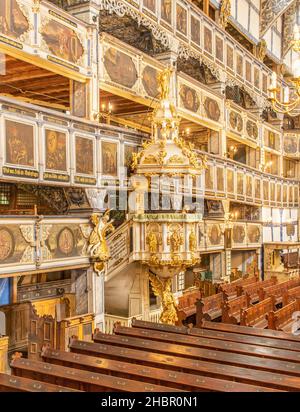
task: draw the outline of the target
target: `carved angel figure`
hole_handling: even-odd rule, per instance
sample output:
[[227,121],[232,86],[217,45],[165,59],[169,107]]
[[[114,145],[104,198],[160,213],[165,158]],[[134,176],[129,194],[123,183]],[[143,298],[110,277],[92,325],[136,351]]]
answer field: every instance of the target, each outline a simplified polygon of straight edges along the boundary
[[172,69],[171,68],[167,68],[158,75],[158,80],[160,88],[161,94],[160,98],[163,100],[168,100],[170,96],[170,78],[172,73]]
[[171,291],[172,280],[171,278],[163,280],[159,279],[159,277],[153,274],[149,273],[149,278],[155,295],[161,298],[163,310],[160,317],[160,320],[162,323],[174,325],[178,319],[176,309],[176,303],[172,292]]
[[102,217],[97,213],[92,214],[91,219],[94,226],[93,230],[90,236],[89,241],[88,252],[92,258],[94,258],[101,262],[104,262],[108,260],[110,256],[106,240],[106,237],[109,232],[113,232],[115,229],[113,225],[112,226],[113,220],[109,221],[110,210],[107,210]]
[[189,236],[189,246],[190,252],[195,252],[197,248],[197,241],[196,236],[194,231],[191,231],[190,235]]
[[182,234],[177,232],[178,231],[174,231],[171,236],[169,236],[167,240],[167,244],[171,246],[171,252],[179,252],[181,244],[182,246],[183,244],[183,238]]
[[149,249],[150,253],[156,253],[158,249],[158,247],[159,241],[156,234],[152,232],[150,232],[147,237],[147,244],[149,245]]

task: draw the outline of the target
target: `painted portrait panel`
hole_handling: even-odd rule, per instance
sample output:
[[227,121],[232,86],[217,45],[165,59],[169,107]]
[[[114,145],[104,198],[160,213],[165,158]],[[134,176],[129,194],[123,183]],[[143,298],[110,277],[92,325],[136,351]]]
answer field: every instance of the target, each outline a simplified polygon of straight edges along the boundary
[[267,93],[268,91],[268,78],[266,74],[264,73],[263,72],[262,79],[262,86],[263,92]]
[[251,197],[252,197],[252,185],[253,181],[252,176],[248,176],[250,175],[246,176],[246,196]]
[[236,56],[236,70],[237,74],[241,76],[242,78],[243,76],[243,56],[241,54],[237,53]]
[[249,137],[255,139],[255,141],[258,137],[258,127],[256,123],[250,120],[248,120],[246,124],[246,130]]
[[204,29],[204,47],[207,52],[211,54],[212,54],[212,32],[209,28],[205,26]]
[[185,85],[181,85],[180,92],[179,92],[181,99],[181,100],[183,107],[190,111],[197,112],[200,106],[200,100],[198,95],[196,91],[193,89]]
[[161,18],[167,22],[169,24],[173,23],[172,22],[172,0],[161,0]]
[[83,118],[87,116],[87,85],[84,83],[79,82],[75,81],[72,81],[72,104],[71,111],[72,115]]
[[143,3],[144,7],[145,7],[153,13],[155,14],[156,12],[156,0],[144,0]]
[[29,24],[25,16],[21,10],[19,5],[16,0],[1,0],[0,5],[0,32],[5,35],[16,39],[29,30]]
[[260,199],[261,197],[261,181],[259,179],[255,179],[255,197],[256,199]]
[[220,191],[224,191],[224,169],[218,168],[217,169],[217,190]]
[[117,143],[106,142],[102,142],[102,173],[103,175],[117,177],[118,173],[117,159],[118,155],[117,150]]
[[298,150],[298,138],[295,136],[284,136],[284,149],[285,153],[292,154],[296,154]]
[[243,129],[243,120],[242,116],[238,113],[234,111],[231,111],[229,116],[229,120],[230,126],[232,129],[237,131],[240,133]]
[[158,98],[159,96],[159,87],[158,80],[157,78],[158,74],[157,70],[150,66],[146,66],[143,71],[142,78],[142,82],[146,92],[148,95],[154,98]]
[[223,48],[224,46],[223,39],[217,36],[216,36],[215,40],[216,44],[216,57],[219,61],[223,62]]
[[275,201],[275,183],[271,182],[270,185],[270,197],[271,201]]
[[255,225],[251,225],[247,227],[247,232],[249,243],[255,244],[260,242],[261,235],[260,228],[260,227]]
[[207,169],[205,171],[205,188],[206,190],[210,190],[213,189],[213,173],[214,169],[213,167],[208,165]]
[[298,203],[299,199],[299,190],[297,186],[295,186],[294,189],[294,202],[297,203]]
[[129,88],[132,88],[135,84],[138,78],[137,70],[133,61],[131,57],[126,54],[119,51],[114,48],[110,47],[106,52],[104,56],[104,65],[108,74],[110,78],[113,82],[117,83]]
[[91,139],[79,136],[76,136],[75,140],[76,168],[76,173],[88,175],[94,175],[94,149],[93,140]]
[[45,129],[45,139],[46,161],[46,169],[54,170],[59,171],[67,171],[66,138],[66,134],[55,130]]
[[219,245],[221,242],[221,230],[219,225],[212,225],[209,231],[209,239],[211,244],[214,245]]
[[9,120],[5,120],[6,138],[6,162],[11,164],[30,167],[34,167],[34,131],[33,126]]
[[191,16],[191,40],[195,43],[199,45],[200,43],[200,21],[196,18],[193,16]]
[[287,201],[287,187],[285,184],[283,187],[283,202],[286,203]]
[[243,195],[244,193],[244,174],[238,173],[237,174],[237,192],[238,194]]
[[235,224],[233,227],[233,239],[234,243],[235,243],[239,244],[244,243],[246,235],[245,231],[244,226],[238,225]]
[[232,47],[228,45],[227,46],[227,66],[231,69],[233,70],[234,68],[234,52]]
[[180,5],[178,3],[176,6],[176,18],[177,26],[176,26],[178,31],[185,35],[187,35],[187,10]]
[[266,200],[264,201],[269,200],[269,183],[268,181],[264,181],[263,184],[263,199]]
[[[20,229],[20,224],[7,224],[0,226],[0,261],[1,265],[22,262],[22,260],[31,247],[27,240],[26,241]],[[26,263],[33,263],[34,258],[34,254],[27,253],[26,259]],[[0,283],[0,298],[1,296],[1,285]]]
[[254,86],[259,89],[260,89],[260,72],[259,68],[255,67],[254,70]]
[[214,121],[218,121],[220,118],[221,114],[220,109],[218,103],[214,100],[210,98],[206,98],[205,101],[204,107],[208,118]]
[[252,66],[250,62],[247,59],[246,62],[246,79],[250,84],[252,80],[252,74],[251,70]]
[[282,191],[282,186],[279,184],[277,184],[276,187],[276,199],[278,203],[281,203]]
[[49,49],[51,54],[75,64],[83,55],[84,51],[83,47],[75,31],[55,20],[50,20],[41,30],[41,34]]
[[227,191],[231,193],[235,192],[234,191],[234,172],[232,170],[228,169],[227,170]]
[[289,203],[292,203],[293,201],[293,187],[291,186],[289,186]]

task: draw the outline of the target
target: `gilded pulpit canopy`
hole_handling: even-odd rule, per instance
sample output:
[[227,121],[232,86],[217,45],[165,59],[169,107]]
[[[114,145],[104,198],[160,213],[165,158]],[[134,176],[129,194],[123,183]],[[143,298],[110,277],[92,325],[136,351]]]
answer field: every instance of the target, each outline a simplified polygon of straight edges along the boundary
[[[165,213],[161,211],[145,214],[140,206],[134,216],[134,233],[139,233],[139,241],[136,245],[135,259],[148,266],[150,272],[149,277],[155,294],[161,298],[162,306],[161,322],[173,324],[177,321],[176,302],[171,290],[172,278],[187,268],[195,265],[200,261],[198,229],[198,225],[203,216],[196,213],[188,213],[183,209],[173,213]],[[134,179],[138,176],[147,179],[148,184],[140,185],[136,191],[138,197],[144,198],[144,194],[151,188],[151,180],[153,176],[160,178],[160,182],[170,181],[170,185],[174,188],[179,178],[185,182],[189,182],[189,187],[194,187],[196,193],[199,179],[206,167],[206,157],[196,153],[192,145],[179,137],[180,118],[173,102],[171,90],[171,78],[174,71],[170,68],[166,68],[158,77],[160,89],[160,100],[153,114],[151,139],[143,144],[142,150],[134,156],[132,167],[134,171]]]

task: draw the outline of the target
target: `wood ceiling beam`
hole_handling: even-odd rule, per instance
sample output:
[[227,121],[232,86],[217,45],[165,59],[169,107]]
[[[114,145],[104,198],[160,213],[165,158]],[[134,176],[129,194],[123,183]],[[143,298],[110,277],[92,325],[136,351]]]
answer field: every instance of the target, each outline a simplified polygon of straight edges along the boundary
[[[14,83],[15,82],[27,80],[30,81],[34,79],[40,79],[47,78],[51,77],[56,78],[56,75],[52,75],[54,74],[50,72],[46,72],[36,71],[35,72],[23,73],[17,73],[14,75],[10,75],[0,76],[0,84]],[[47,81],[51,81],[50,79]]]

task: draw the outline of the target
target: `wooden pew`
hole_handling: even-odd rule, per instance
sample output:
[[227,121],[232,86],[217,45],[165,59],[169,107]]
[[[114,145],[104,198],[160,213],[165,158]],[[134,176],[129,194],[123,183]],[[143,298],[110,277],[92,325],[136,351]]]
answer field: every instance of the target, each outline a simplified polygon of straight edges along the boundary
[[[201,328],[190,328],[186,327],[178,328],[177,326],[153,323],[153,322],[142,321],[134,319],[132,322],[132,327],[135,328],[158,331],[162,331],[170,333],[197,336],[225,341],[231,341],[243,343],[253,344],[257,346],[263,346],[281,349],[287,349],[295,351],[300,351],[300,338],[298,342],[281,339],[279,339],[256,335],[253,336],[239,333],[240,327],[232,325],[215,323],[212,324],[218,327],[218,325],[222,326],[235,328],[235,331],[225,331],[214,329],[216,330]],[[203,325],[212,323],[205,321]],[[240,329],[252,329],[248,327],[244,327]],[[254,330],[259,334],[260,330]],[[273,331],[266,330],[273,333]],[[280,334],[282,332],[275,332]]]
[[158,385],[163,385],[172,388],[182,389],[188,391],[196,391],[249,392],[253,392],[261,390],[260,386],[256,386],[224,380],[207,377],[200,378],[196,375],[180,372],[174,372],[159,368],[149,367],[108,359],[100,359],[97,357],[77,354],[55,350],[49,348],[45,348],[42,353],[42,358],[49,363],[73,368],[86,370],[98,373],[103,373]]
[[295,336],[292,334],[280,331],[277,331],[269,329],[260,329],[248,327],[238,325],[234,325],[212,322],[208,322],[204,321],[202,326],[203,328],[213,330],[231,332],[247,335],[257,336],[261,337],[274,338],[278,340],[290,341],[299,343],[300,341],[299,336]]
[[240,325],[244,326],[248,326],[265,329],[268,325],[268,322],[266,316],[270,312],[276,310],[275,303],[275,298],[276,297],[272,296],[246,309],[241,310]]
[[222,305],[224,297],[223,293],[219,293],[214,295],[200,299],[196,302],[196,325],[201,325],[201,324],[204,319],[207,320],[211,321],[221,317],[222,313]]
[[282,299],[284,294],[290,289],[300,286],[300,279],[292,279],[269,287],[267,288],[261,288],[259,291],[259,299],[260,301],[265,299],[266,298],[271,296],[275,296],[276,301],[276,305],[282,303]]
[[112,346],[108,344],[103,344],[72,340],[70,344],[70,348],[71,352],[108,359],[120,360],[147,366],[159,367],[165,369],[189,373],[195,375],[206,376],[244,383],[253,384],[260,386],[276,389],[287,390],[300,390],[300,381],[294,377],[299,375],[300,371],[298,365],[291,362],[274,361],[272,360],[266,362],[262,359],[257,358],[261,363],[261,370],[250,370],[253,364],[249,363],[247,367],[223,364],[217,359],[206,361],[181,358],[172,354],[165,355],[153,352],[146,351],[142,348],[138,350],[124,347]]
[[264,289],[268,287],[273,286],[278,283],[277,282],[277,277],[271,277],[273,278],[263,281],[254,283],[250,285],[244,286],[237,286],[237,296],[240,296],[244,294],[249,294],[251,303],[254,303],[259,301],[259,291],[260,289]]
[[189,317],[196,314],[196,307],[195,305],[197,300],[201,298],[201,294],[200,290],[194,290],[183,294],[178,300],[177,313],[178,320],[177,324],[180,325]]
[[[300,363],[300,353],[292,351],[280,349],[262,347],[257,345],[234,342],[223,342],[218,340],[196,336],[182,335],[176,335],[157,331],[153,331],[124,327],[116,324],[114,332],[118,335],[127,337],[126,344],[135,346],[143,341],[148,340],[152,341],[151,343],[155,344],[156,342],[170,344],[176,343],[174,349],[192,347],[200,349],[200,356],[206,358],[206,353],[201,355],[202,349],[209,349],[216,350],[233,354],[251,355],[259,357],[274,359],[291,361]],[[153,348],[159,350],[157,345],[153,345]],[[197,351],[193,351],[192,354],[197,356]],[[184,354],[183,350],[175,353]],[[97,340],[97,334],[94,340]]]
[[234,365],[251,365],[257,364],[260,368],[260,358],[268,358],[276,360],[290,361],[294,363],[300,363],[300,353],[286,350],[258,347],[256,348],[252,345],[247,345],[246,350],[241,343],[236,345],[232,342],[219,342],[216,351],[212,344],[207,340],[202,344],[209,348],[200,347],[188,347],[182,344],[170,343],[166,344],[161,342],[154,341],[150,341],[146,339],[113,335],[107,335],[99,332],[94,338],[95,343],[105,343],[109,342],[110,345],[135,349],[141,349],[145,351],[150,351],[163,354],[174,354],[179,357],[197,359],[202,359],[206,361],[219,361]]
[[247,286],[252,284],[258,282],[258,279],[255,275],[254,277],[243,279],[239,279],[230,283],[222,284],[220,285],[219,290],[219,291],[224,293],[226,299],[232,299],[236,297],[237,297],[237,287],[240,286]]
[[297,299],[280,309],[275,312],[274,311],[270,312],[267,316],[268,324],[268,329],[278,330],[286,332],[291,332],[293,324],[295,323],[295,319],[293,319],[293,313],[300,311],[300,299]]
[[30,379],[0,373],[0,392],[79,392],[76,390],[48,383],[46,383]]
[[222,323],[239,324],[240,322],[240,318],[241,310],[244,309],[248,308],[250,305],[250,297],[247,295],[242,295],[242,296],[225,301],[222,304]]
[[178,391],[177,389],[172,389],[162,386],[149,384],[145,383],[117,377],[70,368],[28,359],[16,358],[11,363],[11,367],[13,375],[24,377],[31,379],[36,379],[50,383],[61,384],[68,387],[89,392],[143,392],[157,392]]
[[297,298],[300,298],[300,286],[290,289],[283,294],[282,302],[283,306],[287,305],[293,301]]

